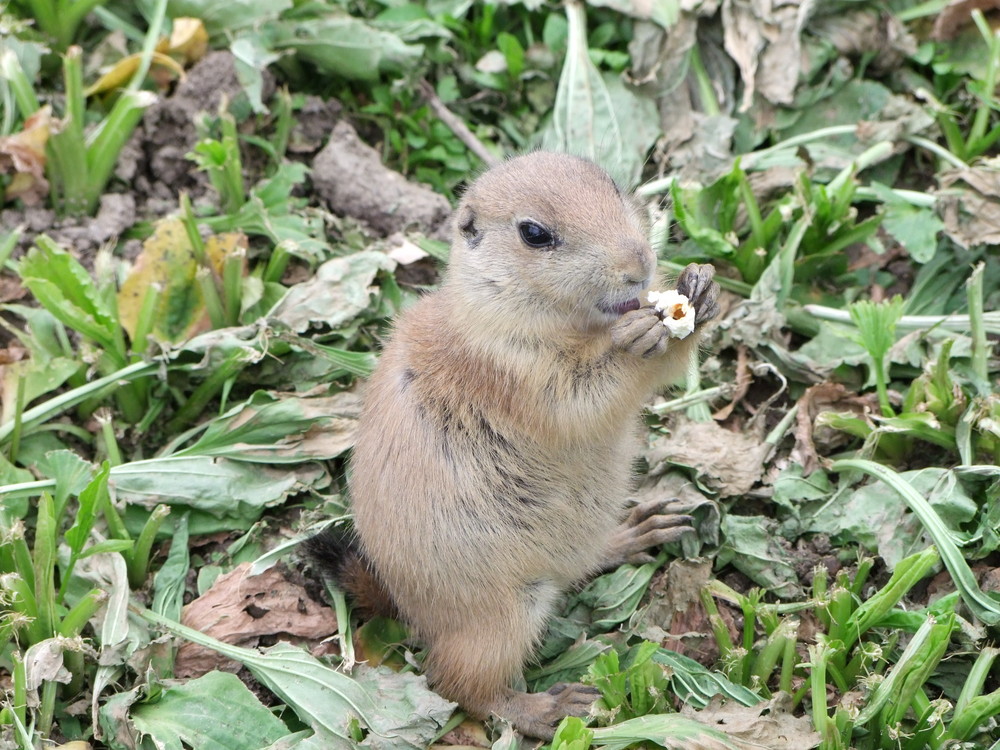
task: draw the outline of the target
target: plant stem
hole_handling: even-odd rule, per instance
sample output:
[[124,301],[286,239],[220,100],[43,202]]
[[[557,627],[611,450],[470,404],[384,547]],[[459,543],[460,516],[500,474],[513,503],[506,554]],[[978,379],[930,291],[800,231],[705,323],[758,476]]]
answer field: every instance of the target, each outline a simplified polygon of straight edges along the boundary
[[968,164],[957,156],[951,151],[928,139],[914,135],[908,135],[904,139],[914,145],[922,148],[932,153],[951,166],[960,169],[964,169],[968,168]]
[[984,18],[982,11],[977,8],[971,12],[972,17],[988,48],[988,59],[986,76],[982,82],[984,94],[976,110],[966,143],[967,149],[975,151],[985,136],[993,109],[992,98],[995,92],[997,81],[997,63],[1000,52],[1000,39]]
[[[25,428],[30,429],[87,400],[99,396],[107,389],[118,386],[123,381],[130,381],[155,373],[158,367],[157,363],[138,362],[84,385],[61,394],[25,412],[22,416],[22,423]],[[0,444],[9,440],[14,429],[14,422],[10,420],[0,426]]]
[[20,446],[20,440],[22,432],[22,424],[26,383],[25,378],[21,377],[17,381],[15,399],[15,408],[13,418],[13,428],[11,436],[8,458],[11,464],[16,463]]
[[988,394],[992,390],[989,380],[988,363],[988,354],[990,346],[987,340],[984,322],[983,297],[983,278],[985,266],[984,262],[979,262],[969,277],[966,283],[970,333],[972,340],[972,370],[977,380],[977,386],[980,390],[985,389]]
[[49,138],[48,144],[49,160],[47,164],[47,171],[51,185],[51,196],[53,204],[60,212],[75,215],[87,211],[86,197],[89,184],[86,149],[83,133],[83,121],[85,110],[82,81],[82,51],[77,45],[68,49],[63,57],[63,71],[66,107],[62,130]]
[[[140,63],[128,86],[127,91],[132,92],[138,91],[145,80],[149,70],[152,58],[158,44],[167,9],[167,0],[156,0],[149,27],[143,41]],[[91,0],[96,5],[103,0]]]
[[40,706],[38,711],[37,730],[41,736],[46,737],[50,734],[54,717],[55,703],[59,683],[52,680],[46,680],[42,685]]
[[39,110],[41,106],[35,94],[32,82],[27,76],[13,50],[5,49],[0,55],[0,76],[7,81],[22,118],[26,119]]

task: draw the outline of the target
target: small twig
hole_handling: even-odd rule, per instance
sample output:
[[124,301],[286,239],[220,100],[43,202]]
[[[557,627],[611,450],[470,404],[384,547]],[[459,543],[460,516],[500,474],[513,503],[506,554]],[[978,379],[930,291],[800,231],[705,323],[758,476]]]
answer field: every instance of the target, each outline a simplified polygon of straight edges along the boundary
[[427,81],[422,79],[419,83],[419,88],[422,96],[436,116],[445,124],[464,145],[489,167],[497,165],[500,160],[487,150],[483,143],[477,138],[462,120],[450,111],[437,95],[433,87]]

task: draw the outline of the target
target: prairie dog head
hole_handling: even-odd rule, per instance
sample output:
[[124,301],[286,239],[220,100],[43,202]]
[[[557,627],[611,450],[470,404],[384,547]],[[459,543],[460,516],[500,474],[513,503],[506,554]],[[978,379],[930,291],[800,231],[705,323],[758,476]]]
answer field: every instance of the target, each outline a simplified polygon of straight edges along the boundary
[[605,170],[582,158],[549,152],[536,152],[511,159],[487,171],[470,185],[456,212],[454,239],[446,286],[459,292],[468,308],[511,320],[512,325],[542,329],[591,331],[608,327],[624,312],[639,307],[640,295],[652,282],[656,258],[646,238],[646,220],[640,207],[621,192]]

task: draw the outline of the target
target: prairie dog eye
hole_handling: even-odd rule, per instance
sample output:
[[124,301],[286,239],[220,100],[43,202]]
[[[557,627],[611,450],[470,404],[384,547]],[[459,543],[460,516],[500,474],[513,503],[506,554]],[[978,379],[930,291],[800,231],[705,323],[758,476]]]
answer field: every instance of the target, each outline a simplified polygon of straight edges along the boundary
[[519,234],[523,242],[529,246],[535,248],[555,247],[556,241],[553,233],[537,222],[530,220],[524,220],[519,223],[518,228]]

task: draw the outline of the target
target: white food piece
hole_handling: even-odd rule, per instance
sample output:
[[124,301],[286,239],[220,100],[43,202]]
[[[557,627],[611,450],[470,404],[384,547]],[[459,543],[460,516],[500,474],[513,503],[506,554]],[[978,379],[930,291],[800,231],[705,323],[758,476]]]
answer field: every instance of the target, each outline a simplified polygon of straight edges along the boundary
[[675,290],[667,290],[662,292],[648,291],[648,300],[663,317],[663,324],[667,327],[670,337],[682,339],[693,333],[695,326],[695,309],[691,304],[688,297]]

